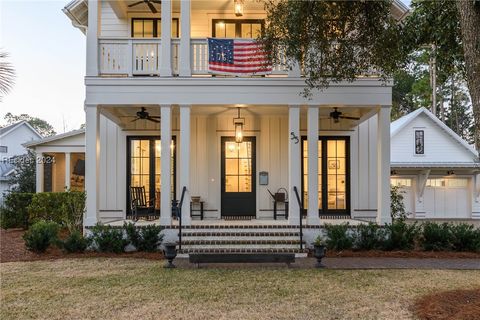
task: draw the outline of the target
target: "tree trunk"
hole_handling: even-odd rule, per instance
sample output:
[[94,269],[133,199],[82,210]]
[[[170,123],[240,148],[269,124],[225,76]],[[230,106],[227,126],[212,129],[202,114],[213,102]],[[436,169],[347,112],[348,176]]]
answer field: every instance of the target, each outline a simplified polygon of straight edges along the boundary
[[476,7],[473,0],[456,0],[456,6],[459,13],[463,44],[467,79],[467,86],[468,86],[472,102],[474,121],[474,132],[477,150],[480,150],[480,33],[478,29],[480,26],[480,7]]

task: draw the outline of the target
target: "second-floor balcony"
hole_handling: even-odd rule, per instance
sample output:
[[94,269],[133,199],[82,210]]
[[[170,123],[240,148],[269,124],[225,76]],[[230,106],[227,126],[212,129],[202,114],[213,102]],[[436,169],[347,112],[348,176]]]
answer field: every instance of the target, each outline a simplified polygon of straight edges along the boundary
[[[162,48],[163,44],[161,39],[123,38],[99,38],[98,43],[98,65],[99,75],[104,76],[158,76],[167,77],[180,75],[180,38],[174,38],[170,40],[170,55],[169,64],[170,68],[162,68]],[[190,74],[193,76],[207,76],[211,75],[208,70],[208,46],[206,38],[191,38],[190,43],[189,55],[190,57]],[[288,72],[284,67],[277,65],[272,68],[271,76],[287,76]]]

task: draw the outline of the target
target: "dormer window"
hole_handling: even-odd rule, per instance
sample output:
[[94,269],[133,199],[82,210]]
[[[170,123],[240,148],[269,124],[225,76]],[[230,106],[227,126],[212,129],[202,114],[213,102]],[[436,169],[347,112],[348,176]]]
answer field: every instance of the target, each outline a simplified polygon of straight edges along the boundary
[[425,153],[425,145],[424,134],[424,130],[415,130],[415,155],[424,155]]

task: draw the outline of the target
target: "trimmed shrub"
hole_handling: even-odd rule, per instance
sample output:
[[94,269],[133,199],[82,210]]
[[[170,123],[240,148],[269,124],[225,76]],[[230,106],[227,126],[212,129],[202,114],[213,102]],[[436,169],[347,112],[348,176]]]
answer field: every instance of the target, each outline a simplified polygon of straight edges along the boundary
[[125,223],[124,228],[126,232],[127,238],[132,245],[139,251],[153,252],[158,251],[158,247],[164,238],[160,233],[163,227],[154,225],[140,226],[136,226],[132,223]]
[[474,226],[470,224],[462,223],[463,224],[453,225],[450,226],[451,234],[451,246],[453,250],[458,251],[480,251],[480,229],[475,230]]
[[422,239],[422,245],[424,250],[429,251],[443,251],[452,249],[452,245],[453,235],[451,229],[450,224],[446,223],[439,224],[431,222],[427,222],[423,224]]
[[410,225],[406,223],[403,219],[396,219],[398,220],[393,220],[391,224],[386,224],[384,230],[384,234],[383,249],[388,251],[395,250],[412,250],[415,246],[415,242],[418,237],[419,233],[419,229],[415,223]]
[[358,225],[356,229],[355,236],[354,245],[355,249],[361,250],[365,250],[380,249],[383,245],[384,237],[384,233],[382,229],[378,225],[374,223],[369,223],[367,224]]
[[29,213],[27,209],[31,202],[32,201],[33,193],[26,193],[10,192],[5,195],[4,200],[4,205],[0,209],[0,227],[5,229],[12,228],[20,228],[27,229],[29,225]]
[[68,228],[71,233],[75,229],[80,230],[82,226],[82,220],[85,207],[85,192],[73,191],[67,191],[65,192],[44,192],[35,194],[32,199],[31,203],[28,207],[29,216],[31,221],[44,220],[56,222]]
[[125,251],[125,247],[129,244],[128,240],[124,238],[123,233],[123,229],[115,228],[107,225],[97,224],[90,230],[92,234],[89,237],[90,240],[94,249],[100,252],[106,252],[121,253]]
[[73,230],[65,240],[61,242],[61,245],[64,250],[69,253],[81,253],[85,251],[88,247],[90,243],[90,239],[83,237],[83,236],[81,232],[77,230]]
[[45,252],[49,246],[57,241],[57,237],[60,227],[57,223],[53,222],[49,222],[41,220],[33,224],[29,229],[23,236],[27,249],[39,253]]
[[403,195],[405,192],[401,190],[402,189],[398,186],[391,186],[390,192],[390,196],[391,200],[390,203],[391,215],[392,221],[397,220],[404,220],[407,218],[407,214],[406,209],[404,203],[404,197]]
[[325,226],[327,239],[326,242],[328,249],[336,250],[338,251],[352,249],[353,245],[353,238],[349,231],[350,227],[348,223],[344,223],[346,224],[334,225],[326,224]]

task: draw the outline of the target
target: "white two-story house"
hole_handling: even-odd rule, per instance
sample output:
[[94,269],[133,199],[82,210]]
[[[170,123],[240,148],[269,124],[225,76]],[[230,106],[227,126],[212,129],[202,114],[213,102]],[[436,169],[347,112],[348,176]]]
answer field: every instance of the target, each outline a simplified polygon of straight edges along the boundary
[[[203,218],[209,221],[246,220],[274,222],[298,227],[300,221],[300,207],[305,209],[305,226],[314,228],[319,226],[323,218],[372,219],[381,224],[390,222],[390,112],[392,96],[392,82],[381,82],[375,74],[363,75],[353,82],[332,83],[325,91],[314,91],[308,100],[301,95],[306,83],[299,68],[288,70],[273,66],[273,70],[265,75],[229,76],[209,70],[208,38],[227,39],[255,38],[266,23],[264,5],[261,1],[243,0],[196,1],[192,0],[133,1],[127,0],[74,0],[63,9],[74,25],[85,33],[87,45],[86,96],[86,177],[87,207],[84,222],[87,227],[98,222],[127,219],[132,213],[132,187],[144,187],[147,200],[153,200],[158,223],[168,227],[176,223],[172,218],[172,200],[180,200],[185,187],[184,200],[182,204],[182,222],[184,226],[199,224],[198,211],[203,207]],[[401,3],[393,1],[391,14],[400,19],[408,11]],[[285,201],[274,202],[270,193],[285,193]]]

